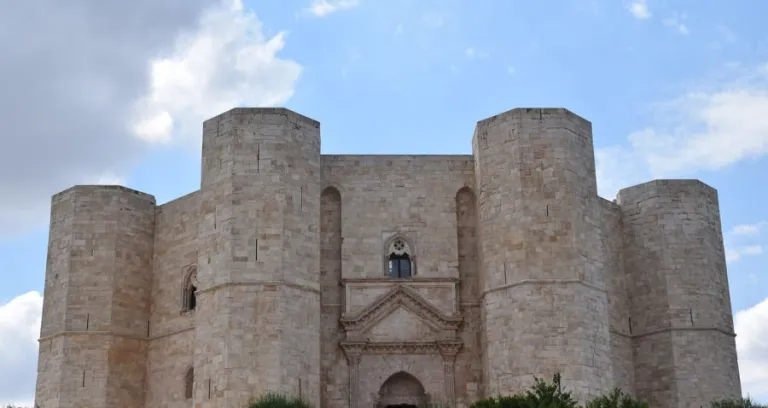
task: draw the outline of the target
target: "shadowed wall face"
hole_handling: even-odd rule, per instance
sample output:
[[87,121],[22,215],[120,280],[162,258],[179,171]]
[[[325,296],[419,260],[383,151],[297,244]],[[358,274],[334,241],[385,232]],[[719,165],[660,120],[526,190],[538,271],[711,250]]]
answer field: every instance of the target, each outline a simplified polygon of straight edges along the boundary
[[326,187],[323,191],[321,197],[320,239],[321,251],[320,277],[321,285],[321,388],[327,390],[321,394],[321,404],[325,407],[345,406],[348,402],[348,395],[346,359],[338,344],[342,337],[338,322],[341,317],[343,305],[343,299],[341,282],[342,272],[342,198],[340,192],[334,187]]

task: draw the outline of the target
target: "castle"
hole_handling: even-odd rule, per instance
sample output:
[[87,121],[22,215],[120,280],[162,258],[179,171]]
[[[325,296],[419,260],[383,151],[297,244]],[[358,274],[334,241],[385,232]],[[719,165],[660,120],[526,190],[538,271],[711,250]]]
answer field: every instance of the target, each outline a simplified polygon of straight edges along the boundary
[[374,408],[439,402],[461,408],[483,397],[518,392],[532,383],[534,375],[548,379],[560,372],[565,386],[583,402],[618,387],[650,402],[653,407],[706,407],[711,399],[741,395],[717,192],[696,180],[657,180],[621,190],[614,202],[597,196],[591,123],[564,109],[515,109],[478,122],[472,142],[473,155],[438,156],[320,155],[320,123],[283,108],[237,108],[203,122],[201,189],[158,207],[153,196],[118,186],[76,186],[53,196],[35,402],[46,408],[178,408],[243,407],[250,397],[271,391],[301,396],[319,408]]

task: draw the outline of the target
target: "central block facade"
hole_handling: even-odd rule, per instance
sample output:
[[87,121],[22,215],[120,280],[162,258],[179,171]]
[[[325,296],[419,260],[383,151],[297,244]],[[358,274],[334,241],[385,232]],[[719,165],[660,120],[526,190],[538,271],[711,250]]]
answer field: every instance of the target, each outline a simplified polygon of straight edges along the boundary
[[624,189],[613,202],[597,196],[591,123],[564,109],[515,109],[477,123],[471,155],[441,156],[320,155],[320,123],[281,108],[237,108],[206,121],[203,126],[202,179],[200,190],[158,207],[151,196],[118,186],[76,186],[53,197],[36,400],[42,407],[244,407],[249,398],[271,391],[302,396],[319,408],[362,408],[437,402],[464,408],[482,397],[519,392],[539,378],[561,373],[564,383],[582,402],[619,387],[659,407],[699,407],[714,399],[741,394],[716,190],[694,180],[659,180]]

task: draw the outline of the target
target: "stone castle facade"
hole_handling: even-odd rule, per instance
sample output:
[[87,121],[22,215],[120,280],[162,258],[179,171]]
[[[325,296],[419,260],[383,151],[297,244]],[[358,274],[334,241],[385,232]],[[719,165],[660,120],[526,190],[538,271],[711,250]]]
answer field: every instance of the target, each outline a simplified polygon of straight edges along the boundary
[[515,109],[476,123],[472,155],[446,156],[320,155],[320,123],[281,108],[236,108],[204,122],[201,189],[159,207],[152,196],[118,186],[76,186],[53,196],[36,396],[42,408],[176,408],[243,407],[249,397],[269,391],[300,395],[319,408],[368,408],[436,401],[464,408],[481,397],[518,392],[539,378],[561,373],[564,385],[583,401],[619,387],[649,401],[653,407],[700,407],[714,398],[741,395],[717,194],[713,188],[695,180],[658,180],[621,190],[614,202],[597,196],[591,123],[564,109]]

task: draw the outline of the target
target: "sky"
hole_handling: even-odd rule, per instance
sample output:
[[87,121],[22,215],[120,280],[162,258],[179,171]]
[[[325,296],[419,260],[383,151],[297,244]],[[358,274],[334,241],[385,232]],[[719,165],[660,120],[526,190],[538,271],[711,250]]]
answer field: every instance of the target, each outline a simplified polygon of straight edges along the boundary
[[718,189],[743,392],[768,403],[768,275],[765,267],[768,233],[768,189],[764,188],[768,163],[768,29],[764,23],[768,2],[757,0],[730,2],[710,0],[477,0],[134,0],[130,2],[27,0],[5,8],[0,17],[0,130],[0,258],[0,402],[28,403],[33,401],[51,195],[76,184],[119,184],[153,194],[160,204],[199,188],[202,121],[237,106],[283,106],[322,122],[323,154],[470,154],[473,129],[479,120],[516,107],[564,107],[592,122],[600,196],[613,200],[618,189],[656,178],[697,178]]

